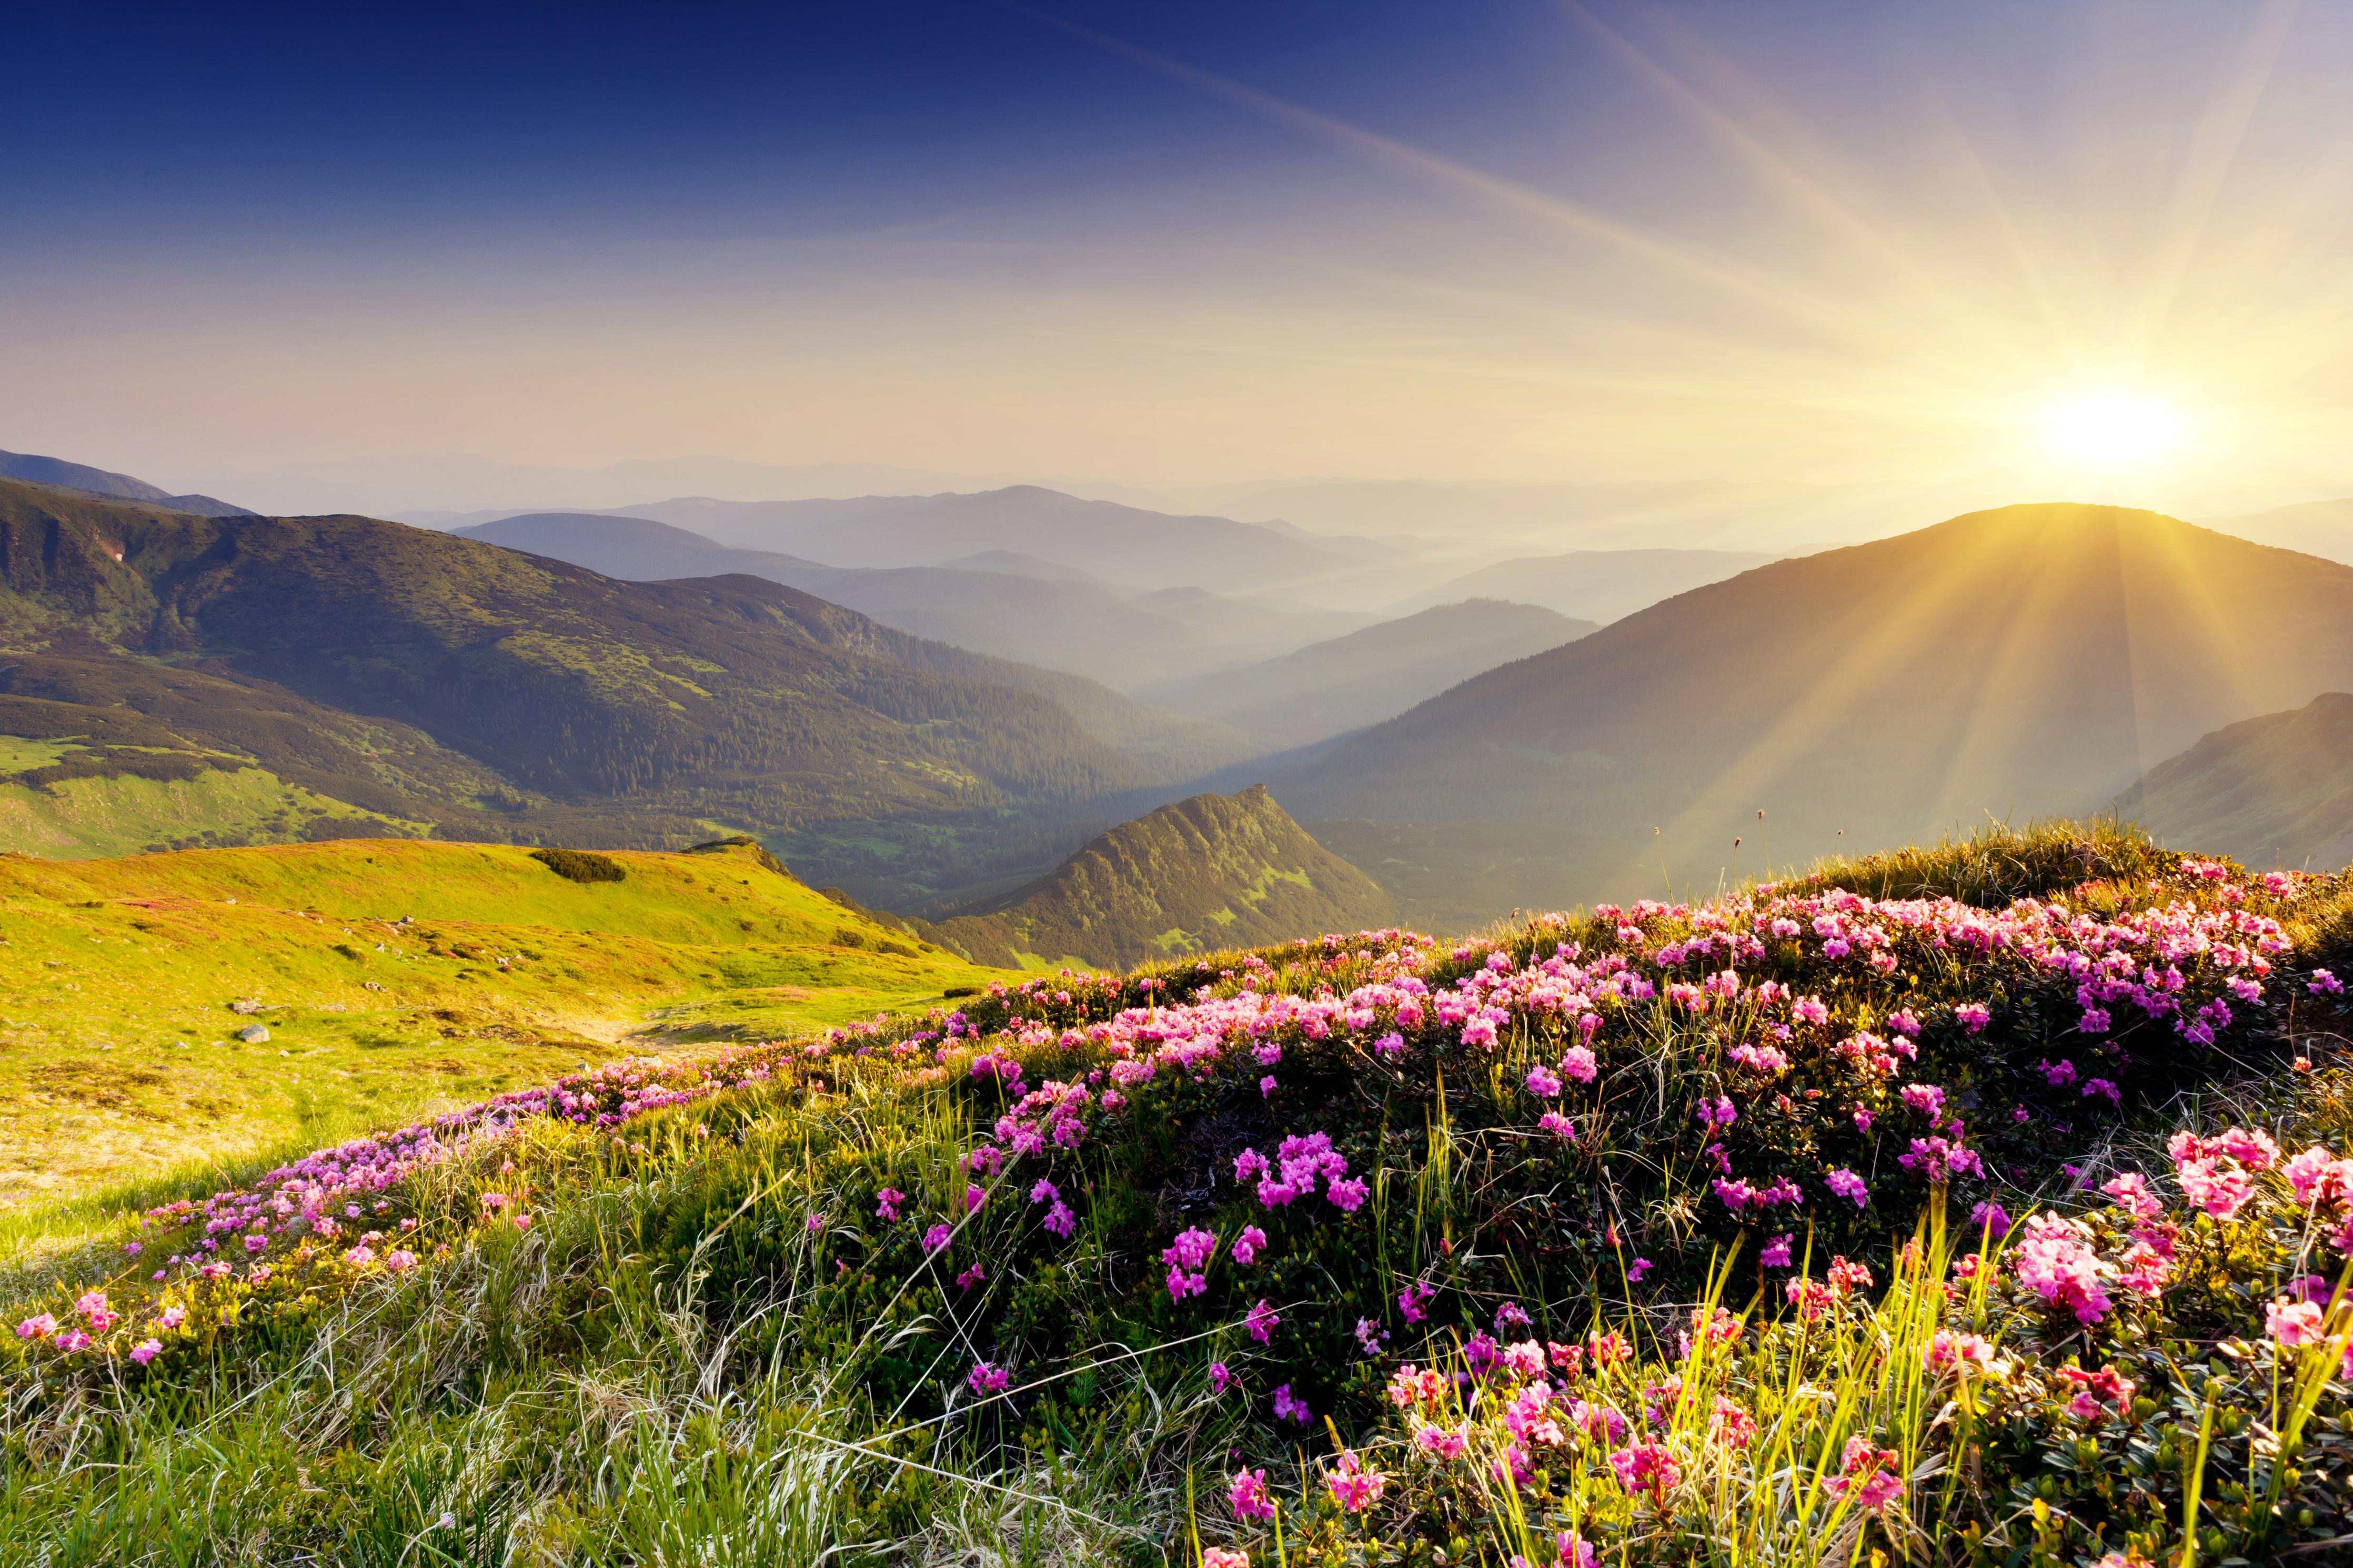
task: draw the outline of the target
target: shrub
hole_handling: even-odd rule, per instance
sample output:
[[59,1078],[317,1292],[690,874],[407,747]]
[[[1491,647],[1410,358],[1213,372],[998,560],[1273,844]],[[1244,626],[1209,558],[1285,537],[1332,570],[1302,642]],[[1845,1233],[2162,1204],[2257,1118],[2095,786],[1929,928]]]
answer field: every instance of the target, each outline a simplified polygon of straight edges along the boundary
[[626,879],[626,870],[618,862],[608,856],[595,852],[550,847],[533,850],[530,856],[559,876],[577,883],[617,882]]

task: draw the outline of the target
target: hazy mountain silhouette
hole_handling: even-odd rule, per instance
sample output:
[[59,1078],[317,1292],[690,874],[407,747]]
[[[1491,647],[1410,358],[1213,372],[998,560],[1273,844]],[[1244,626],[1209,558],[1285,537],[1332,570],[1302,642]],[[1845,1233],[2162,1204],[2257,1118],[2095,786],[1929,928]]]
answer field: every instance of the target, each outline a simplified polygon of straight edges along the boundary
[[2144,771],[2216,727],[2353,686],[2353,569],[2250,543],[2143,510],[2057,503],[1974,513],[1903,536],[1767,565],[1656,605],[1568,646],[1487,673],[1270,782],[1300,818],[1535,823],[1591,836],[1601,847],[1560,900],[1658,888],[1661,872],[1713,885],[1720,870],[1760,868],[1764,837],[1777,859],[1905,841],[1984,817],[2079,810],[2112,798]]
[[2242,721],[2210,733],[2182,753],[2158,765],[2116,800],[2116,810],[2177,847],[2232,855],[2252,868],[2337,870],[2353,861],[2353,693],[2325,692],[2302,708]]
[[244,509],[204,494],[174,494],[137,478],[49,457],[0,451],[0,477],[74,489],[99,496],[143,501],[185,512],[216,516],[254,515]]
[[915,925],[927,938],[979,962],[1018,966],[1024,960],[1115,967],[1207,950],[1286,941],[1328,931],[1350,931],[1394,923],[1397,902],[1370,878],[1320,846],[1274,803],[1262,786],[1231,795],[1204,795],[1162,807],[1095,837],[1048,876],[1004,899],[991,910]]
[[1138,695],[1166,707],[1215,719],[1275,746],[1303,745],[1389,718],[1482,671],[1574,640],[1597,629],[1591,621],[1574,620],[1530,605],[1478,599],[1433,608],[1234,670],[1137,689]]
[[742,502],[688,498],[614,509],[683,527],[725,544],[784,552],[838,566],[883,567],[930,565],[989,551],[1008,551],[1071,566],[1110,580],[1151,586],[1198,586],[1218,591],[1341,574],[1392,553],[1366,541],[1312,539],[1271,527],[1210,516],[1179,516],[1078,498],[1031,485],[980,492],[771,502]]
[[917,636],[1123,686],[1250,662],[1363,624],[1368,616],[1234,601],[1195,588],[1168,589],[1149,594],[1114,588],[1073,568],[1057,575],[938,567],[847,568],[827,565],[781,552],[726,546],[684,529],[647,519],[599,513],[550,513],[516,516],[457,530],[461,536],[573,563],[612,576],[644,581],[745,573],[801,589]]
[[1683,592],[1735,575],[1779,558],[1763,552],[1662,550],[1592,551],[1508,560],[1458,576],[1406,598],[1394,607],[1401,614],[1472,598],[1489,598],[1548,608],[1561,615],[1603,625]]

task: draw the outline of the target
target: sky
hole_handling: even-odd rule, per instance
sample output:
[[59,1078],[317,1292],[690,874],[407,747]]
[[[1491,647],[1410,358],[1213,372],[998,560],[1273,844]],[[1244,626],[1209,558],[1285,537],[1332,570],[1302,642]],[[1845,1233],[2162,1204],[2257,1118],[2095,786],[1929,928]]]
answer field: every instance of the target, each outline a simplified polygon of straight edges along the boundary
[[0,446],[121,468],[178,489],[471,458],[567,469],[709,454],[755,464],[886,464],[957,473],[1077,477],[1171,490],[1314,479],[1907,488],[1974,504],[2050,499],[2126,501],[2196,516],[2353,494],[2353,248],[2352,6],[2174,0],[1325,3],[764,5],[33,5],[13,17],[11,90],[0,103]]

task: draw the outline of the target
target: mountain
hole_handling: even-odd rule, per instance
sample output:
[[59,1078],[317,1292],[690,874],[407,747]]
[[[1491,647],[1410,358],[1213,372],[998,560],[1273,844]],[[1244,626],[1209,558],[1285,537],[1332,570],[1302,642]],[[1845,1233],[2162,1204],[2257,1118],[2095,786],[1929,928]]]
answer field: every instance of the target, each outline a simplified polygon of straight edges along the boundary
[[1866,849],[1982,820],[2077,810],[2111,799],[2146,770],[2213,728],[2353,687],[2353,569],[2249,543],[2144,510],[2061,503],[1974,513],[1893,539],[1773,563],[1656,605],[1564,647],[1491,671],[1269,782],[1300,819],[1528,824],[1589,836],[1595,847],[1549,901],[1558,903],[1702,882],[1848,847]]
[[1394,608],[1398,615],[1472,598],[1491,598],[1547,608],[1564,616],[1605,624],[1688,590],[1727,578],[1779,558],[1762,552],[1661,550],[1590,551],[1512,559],[1458,576],[1400,601]]
[[1151,587],[1190,586],[1219,591],[1233,584],[1273,584],[1346,574],[1363,563],[1371,542],[1303,539],[1265,526],[1211,516],[1178,516],[1071,496],[1031,485],[980,492],[771,502],[742,502],[691,498],[627,507],[627,513],[686,528],[725,544],[784,552],[838,566],[886,567],[929,565],[997,549],[1042,558],[1109,579]]
[[1138,694],[1172,709],[1215,719],[1277,747],[1303,745],[1388,719],[1482,671],[1569,642],[1598,629],[1591,622],[1570,619],[1534,605],[1478,599],[1422,611],[1232,671],[1138,689]]
[[[1135,706],[1102,689],[912,637],[801,592],[746,576],[638,584],[467,540],[358,517],[207,518],[0,480],[0,647],[21,650],[16,665],[97,665],[103,679],[66,669],[34,695],[94,707],[114,702],[168,710],[155,688],[166,668],[218,678],[262,703],[280,691],[382,731],[387,789],[401,773],[400,809],[470,835],[511,812],[503,837],[540,834],[533,816],[544,806],[575,827],[606,819],[606,840],[643,842],[649,823],[676,837],[710,820],[786,833],[810,824],[965,816],[976,834],[1008,811],[1073,807],[1166,779],[1037,689],[1089,691],[1106,733],[1129,721]],[[364,728],[336,756],[348,770],[375,742]],[[222,744],[238,744],[227,728],[198,712]]]
[[2252,542],[2292,550],[2341,563],[2353,563],[2353,497],[2278,508],[2253,514],[2197,520],[2200,525]]
[[2242,721],[2206,735],[2186,752],[2158,765],[2117,799],[2115,810],[2167,841],[2233,856],[2250,867],[2337,870],[2353,861],[2353,693],[2326,692],[2300,709]]
[[937,567],[842,568],[780,552],[727,546],[687,530],[648,519],[599,513],[550,513],[516,516],[457,530],[459,535],[573,563],[612,576],[648,581],[744,573],[796,587],[916,636],[1123,686],[1243,664],[1365,623],[1370,616],[1279,604],[1231,600],[1199,589],[1174,588],[1147,594],[1115,587],[1068,568],[1063,575]]
[[1261,785],[1233,795],[1202,795],[1161,808],[1095,837],[1049,876],[1007,899],[992,910],[914,925],[923,935],[980,963],[1033,967],[1069,964],[1112,967],[1225,948],[1288,941],[1329,930],[1349,931],[1394,923],[1397,903],[1373,880],[1316,843],[1278,806]]
[[253,515],[244,509],[202,494],[172,494],[158,487],[135,478],[53,458],[0,451],[0,478],[71,489],[100,496],[144,501],[185,512],[215,516]]

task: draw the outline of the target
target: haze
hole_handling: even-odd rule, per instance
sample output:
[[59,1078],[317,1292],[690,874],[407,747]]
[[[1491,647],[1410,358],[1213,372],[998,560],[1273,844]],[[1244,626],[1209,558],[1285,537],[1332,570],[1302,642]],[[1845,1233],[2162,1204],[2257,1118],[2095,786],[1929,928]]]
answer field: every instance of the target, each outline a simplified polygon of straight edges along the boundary
[[[1206,510],[1269,483],[1312,479],[1760,487],[1824,539],[2026,499],[2119,501],[2195,517],[2343,495],[2352,144],[2338,89],[2353,67],[2353,11],[2201,4],[1460,5],[1435,28],[1426,5],[1356,4],[576,9],[485,20],[470,8],[52,14],[18,26],[21,58],[83,63],[20,79],[0,110],[0,175],[17,219],[0,232],[1,421],[15,448],[57,452],[278,510],[617,503],[688,491],[772,497],[1034,481]],[[759,465],[878,464],[908,475],[790,479],[701,459]],[[567,473],[632,460],[670,465],[607,495]],[[2108,431],[2084,408],[2155,411]]]

